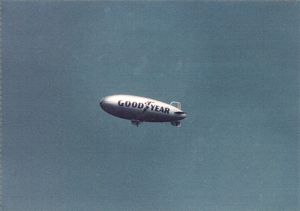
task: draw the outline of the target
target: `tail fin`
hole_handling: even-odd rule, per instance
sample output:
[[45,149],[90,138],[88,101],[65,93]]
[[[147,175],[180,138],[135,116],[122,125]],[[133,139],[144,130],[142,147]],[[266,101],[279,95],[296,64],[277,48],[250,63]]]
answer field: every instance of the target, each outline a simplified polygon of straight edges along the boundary
[[181,103],[179,102],[173,101],[169,104],[181,110]]
[[[170,104],[170,105],[175,107],[181,110],[181,103],[180,102],[172,101]],[[177,127],[181,127],[181,122],[179,121],[172,121],[171,123],[172,125]],[[174,112],[179,114],[181,113],[185,113],[183,112]]]
[[172,121],[171,123],[172,125],[177,127],[181,127],[181,122],[179,121]]

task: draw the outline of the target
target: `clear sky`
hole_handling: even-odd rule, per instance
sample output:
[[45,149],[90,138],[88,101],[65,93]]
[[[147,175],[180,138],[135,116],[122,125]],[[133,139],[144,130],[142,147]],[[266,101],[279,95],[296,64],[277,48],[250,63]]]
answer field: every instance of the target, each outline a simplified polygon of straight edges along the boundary
[[[4,210],[20,211],[129,210],[229,210],[233,211],[248,210],[299,210],[299,108],[300,4],[289,2],[282,3],[260,2],[247,3],[235,2],[186,2],[147,2],[2,2],[3,134],[3,204]],[[121,93],[145,96],[168,102],[175,100],[182,102],[183,110],[189,114],[179,129],[167,124],[143,123],[138,129],[127,121],[113,117],[100,110],[99,101],[104,96]]]

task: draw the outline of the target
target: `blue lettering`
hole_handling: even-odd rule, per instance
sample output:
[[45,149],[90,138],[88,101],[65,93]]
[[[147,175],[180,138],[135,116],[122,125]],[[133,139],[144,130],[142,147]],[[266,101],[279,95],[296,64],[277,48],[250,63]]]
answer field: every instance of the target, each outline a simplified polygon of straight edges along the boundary
[[137,107],[137,103],[136,102],[132,102],[132,107],[135,108]]
[[144,105],[143,103],[138,103],[138,108],[141,109],[145,106]]
[[155,111],[157,111],[158,113],[159,109],[159,106],[156,105],[155,107]]
[[125,104],[126,107],[128,107],[132,104],[131,103],[130,101],[126,101]]
[[164,107],[161,107],[159,111],[163,113],[164,113]]
[[119,100],[118,103],[119,106],[124,106],[124,102],[121,101],[123,100]]

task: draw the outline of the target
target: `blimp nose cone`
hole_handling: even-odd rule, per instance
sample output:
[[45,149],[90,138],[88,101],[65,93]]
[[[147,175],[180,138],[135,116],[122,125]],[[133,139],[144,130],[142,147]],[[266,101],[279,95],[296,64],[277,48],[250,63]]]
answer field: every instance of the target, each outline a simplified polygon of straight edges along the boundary
[[101,108],[104,110],[107,103],[106,99],[104,98],[103,97],[100,101],[100,103],[99,103]]

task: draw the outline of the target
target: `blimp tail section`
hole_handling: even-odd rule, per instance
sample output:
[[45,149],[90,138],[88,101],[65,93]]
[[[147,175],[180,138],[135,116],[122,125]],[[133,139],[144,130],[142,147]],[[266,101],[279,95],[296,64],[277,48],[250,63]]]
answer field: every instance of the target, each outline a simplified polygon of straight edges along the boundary
[[171,123],[172,125],[177,127],[181,127],[181,122],[179,121],[172,121]]
[[[181,110],[181,103],[176,101],[173,101],[169,104]],[[172,121],[171,123],[172,125],[177,127],[181,127],[181,122],[179,121]],[[178,113],[180,112],[176,112],[174,113]]]
[[173,101],[169,104],[181,110],[181,103],[179,102]]

